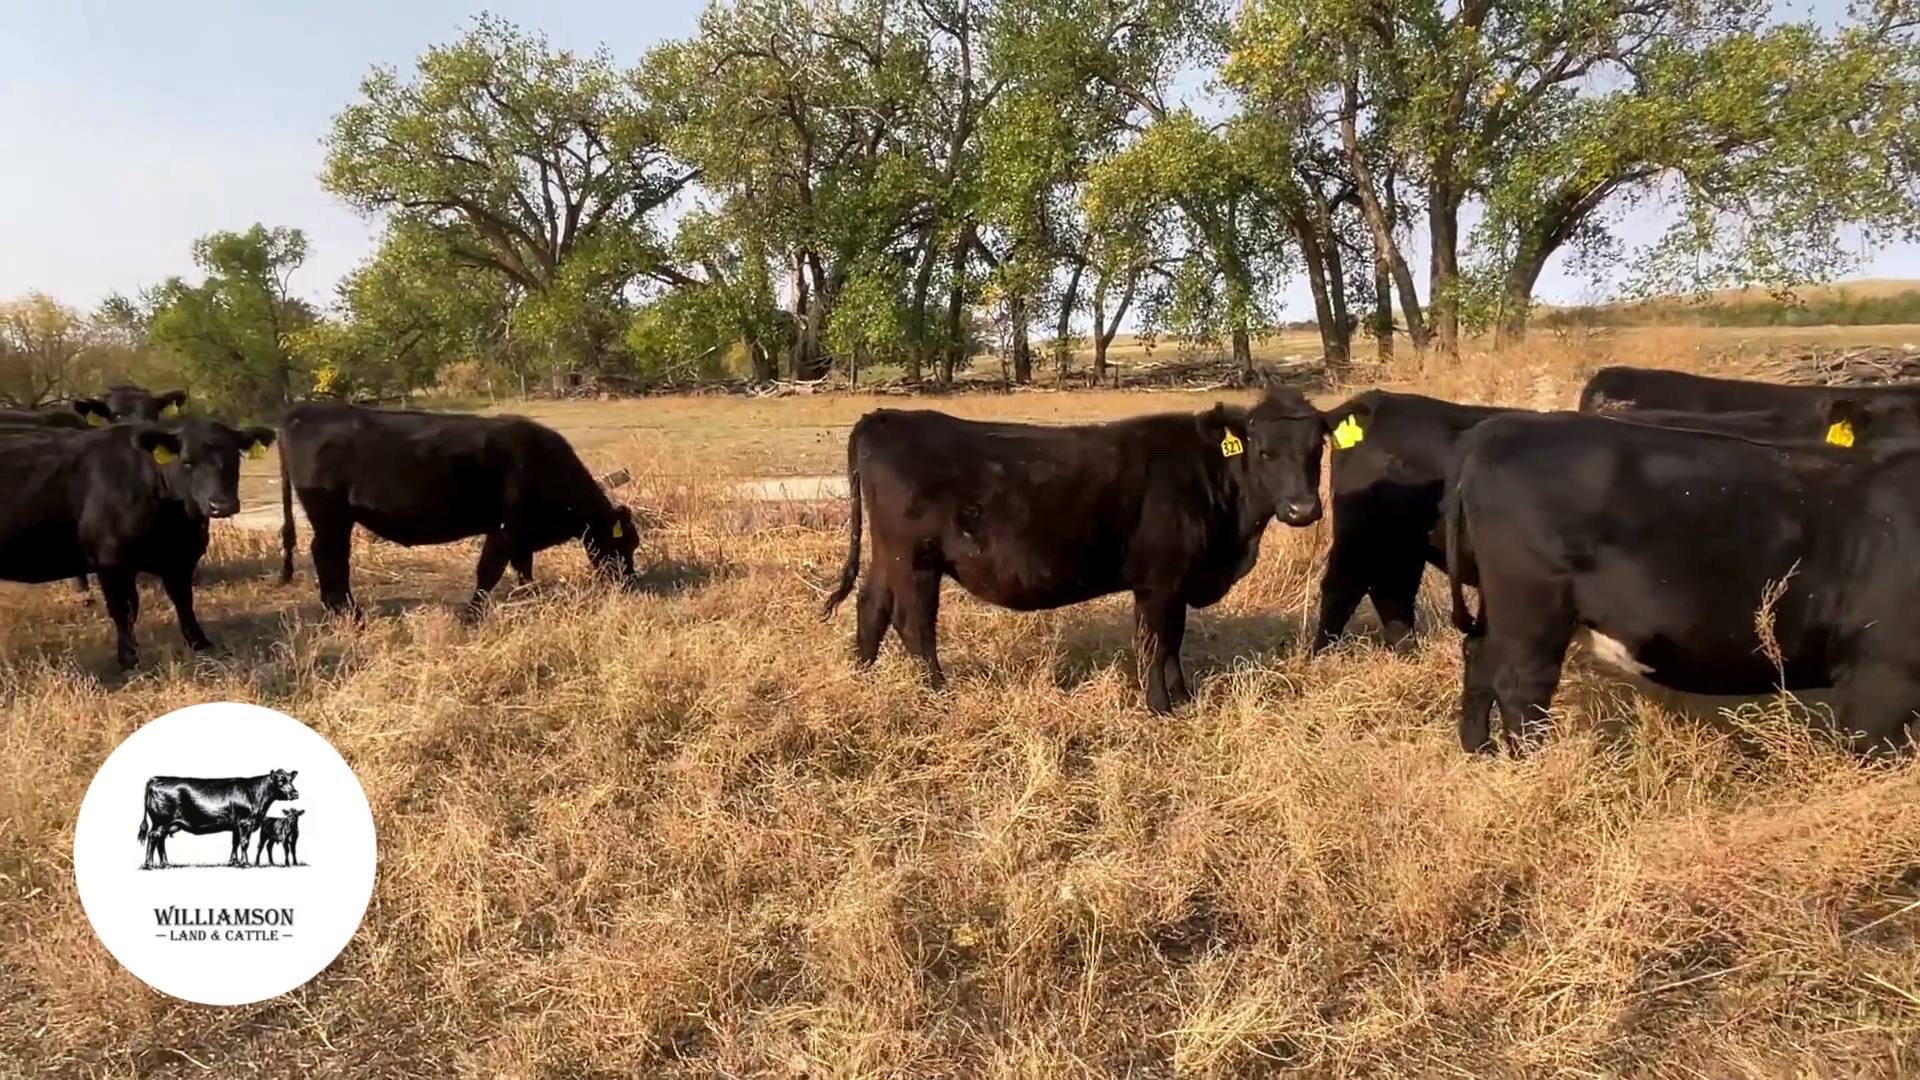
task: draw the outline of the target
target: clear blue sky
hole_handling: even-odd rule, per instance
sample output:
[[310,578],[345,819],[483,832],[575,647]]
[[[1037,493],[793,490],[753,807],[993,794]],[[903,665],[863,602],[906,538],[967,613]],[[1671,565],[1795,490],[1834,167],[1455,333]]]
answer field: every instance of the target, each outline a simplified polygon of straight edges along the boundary
[[[330,116],[355,96],[359,79],[376,63],[408,68],[421,50],[459,35],[481,6],[438,0],[375,4],[369,0],[282,4],[209,0],[176,6],[115,0],[0,0],[0,255],[0,298],[38,289],[76,306],[91,306],[110,291],[133,292],[173,274],[192,275],[191,241],[212,230],[285,225],[306,230],[312,255],[293,283],[297,291],[321,303],[330,300],[333,283],[371,250],[373,229],[321,190],[318,178]],[[621,63],[631,63],[655,42],[691,34],[705,0],[653,0],[624,4],[501,0],[486,7],[523,27],[544,31],[556,45],[588,52],[604,42]],[[1542,299],[1563,302],[1593,299],[1592,286],[1555,266],[1541,283]],[[1920,248],[1882,252],[1867,272],[1874,276],[1920,277]],[[1288,291],[1286,318],[1309,317],[1311,305],[1302,282]],[[1643,222],[1629,235],[1646,240],[1654,223]],[[1815,9],[1838,8],[1841,0],[1814,0]],[[1424,252],[1409,252],[1424,280]]]

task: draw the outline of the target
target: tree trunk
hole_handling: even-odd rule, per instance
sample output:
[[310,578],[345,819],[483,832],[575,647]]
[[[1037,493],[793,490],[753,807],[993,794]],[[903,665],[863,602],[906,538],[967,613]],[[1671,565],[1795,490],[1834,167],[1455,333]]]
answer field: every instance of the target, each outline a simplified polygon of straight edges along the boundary
[[967,343],[964,324],[968,255],[973,245],[974,225],[970,222],[963,225],[950,253],[950,282],[946,322],[946,341],[941,365],[940,382],[943,386],[951,385],[955,372],[966,358]]
[[1328,353],[1328,362],[1343,368],[1349,366],[1352,358],[1352,342],[1355,324],[1349,308],[1347,292],[1346,270],[1338,239],[1334,233],[1330,208],[1322,207],[1322,231],[1325,238],[1324,253],[1329,294],[1329,302],[1334,324],[1334,342]]
[[1304,213],[1293,214],[1292,223],[1307,271],[1325,362],[1329,368],[1344,367],[1346,359],[1338,347],[1339,331],[1335,319],[1326,272],[1326,260],[1321,248],[1318,231]]
[[1061,301],[1057,320],[1054,347],[1057,370],[1060,375],[1066,375],[1070,369],[1073,353],[1068,344],[1071,325],[1071,317],[1077,305],[1079,291],[1086,264],[1086,260],[1075,258],[1072,271]]
[[1499,348],[1518,343],[1525,338],[1534,287],[1544,268],[1545,258],[1529,258],[1513,263],[1502,281],[1501,312],[1495,333],[1495,347]]
[[1374,286],[1374,308],[1371,319],[1376,345],[1376,356],[1381,361],[1390,361],[1394,355],[1392,291],[1390,278],[1386,267],[1376,259],[1373,266]]
[[1430,307],[1434,343],[1445,357],[1457,359],[1459,354],[1460,308],[1458,258],[1458,204],[1444,175],[1429,185],[1428,211],[1430,242]]
[[1012,335],[1011,352],[1012,381],[1017,385],[1026,385],[1032,382],[1032,353],[1029,333],[1028,298],[1023,294],[1017,294],[1009,298],[1009,315]]
[[1237,371],[1248,377],[1256,374],[1252,358],[1249,330],[1243,320],[1236,322],[1233,328],[1231,336],[1234,363]]
[[1394,193],[1395,175],[1390,165],[1386,170],[1383,187],[1376,189],[1372,171],[1359,144],[1357,131],[1358,87],[1348,86],[1347,103],[1340,120],[1341,135],[1349,166],[1353,174],[1363,214],[1373,240],[1377,262],[1386,267],[1399,291],[1401,308],[1406,317],[1409,335],[1416,349],[1425,350],[1428,338],[1412,273],[1392,234],[1397,223]]
[[911,304],[912,339],[909,345],[907,379],[909,383],[918,383],[923,377],[925,361],[928,357],[929,329],[928,306],[936,254],[933,242],[933,226],[930,222],[921,239],[918,254],[919,264],[914,283]]

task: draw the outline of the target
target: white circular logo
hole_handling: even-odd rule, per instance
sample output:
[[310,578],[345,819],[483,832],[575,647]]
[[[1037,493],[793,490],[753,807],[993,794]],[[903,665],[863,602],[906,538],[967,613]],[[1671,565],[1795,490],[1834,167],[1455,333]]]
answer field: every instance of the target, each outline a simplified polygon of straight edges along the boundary
[[204,1005],[244,1005],[281,995],[309,981],[337,957],[358,929],[371,895],[376,865],[376,835],[366,793],[342,757],[320,734],[284,713],[251,704],[220,702],[184,707],[141,726],[115,749],[97,771],[82,803],[74,834],[74,872],[82,907],[104,946],[132,974],[162,993]]

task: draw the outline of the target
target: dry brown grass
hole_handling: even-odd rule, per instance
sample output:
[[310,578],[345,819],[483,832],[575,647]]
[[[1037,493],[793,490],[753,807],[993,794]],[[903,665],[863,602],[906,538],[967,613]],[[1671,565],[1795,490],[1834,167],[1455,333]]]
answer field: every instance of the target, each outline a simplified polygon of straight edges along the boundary
[[[104,615],[78,606],[65,585],[0,590],[5,706],[0,752],[0,1074],[81,1076],[890,1077],[1258,1076],[1659,1077],[1915,1076],[1920,1061],[1920,771],[1859,769],[1768,702],[1712,724],[1666,710],[1573,662],[1553,743],[1528,764],[1469,760],[1454,734],[1459,654],[1430,575],[1420,652],[1401,658],[1360,642],[1308,664],[1299,658],[1328,529],[1272,530],[1257,570],[1218,607],[1193,616],[1186,651],[1202,700],[1175,719],[1149,717],[1134,675],[1125,600],[1027,616],[987,608],[949,586],[940,629],[951,688],[934,695],[892,641],[867,675],[850,670],[851,610],[823,628],[816,605],[845,548],[845,508],[728,504],[708,481],[740,462],[724,446],[662,458],[609,438],[590,457],[634,466],[640,500],[667,514],[642,547],[659,589],[629,597],[575,585],[584,561],[571,549],[540,557],[540,584],[471,628],[454,620],[477,546],[411,552],[357,544],[355,585],[388,614],[360,632],[322,622],[305,553],[292,591],[272,585],[275,536],[223,531],[199,597],[204,621],[228,654],[196,669],[157,590],[143,603],[143,669],[119,685]],[[110,748],[143,721],[188,703],[257,700],[313,724],[347,756],[372,799],[382,849],[376,892],[358,937],[307,987],[258,1006],[218,1011],[163,998],[118,968],[87,927],[72,884],[69,848],[81,792]],[[1452,396],[1564,405],[1595,353],[1547,348],[1426,381]],[[868,401],[711,405],[746,438],[764,415],[844,424]],[[980,407],[1081,409],[1036,396],[977,400]],[[1131,411],[1179,404],[1171,395],[1136,395]]]

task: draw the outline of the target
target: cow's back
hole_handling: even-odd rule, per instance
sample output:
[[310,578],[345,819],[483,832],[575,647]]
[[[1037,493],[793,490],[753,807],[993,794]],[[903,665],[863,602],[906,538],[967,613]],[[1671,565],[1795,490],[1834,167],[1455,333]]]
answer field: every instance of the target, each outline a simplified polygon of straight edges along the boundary
[[379,410],[329,403],[303,403],[289,410],[283,419],[282,446],[292,485],[303,497],[337,505],[374,532],[400,543],[439,543],[487,531],[499,521],[507,480],[515,468],[510,449],[498,445],[499,424],[491,418],[443,415],[420,411]]

